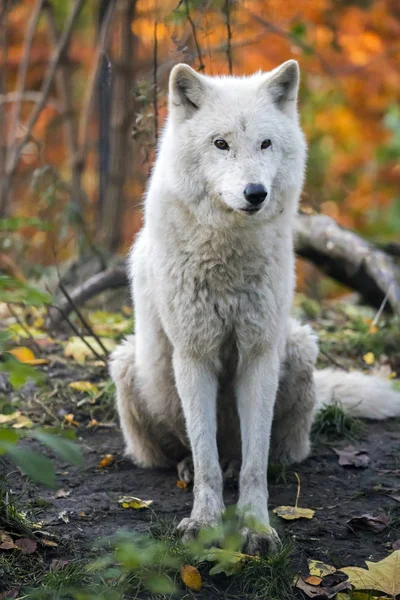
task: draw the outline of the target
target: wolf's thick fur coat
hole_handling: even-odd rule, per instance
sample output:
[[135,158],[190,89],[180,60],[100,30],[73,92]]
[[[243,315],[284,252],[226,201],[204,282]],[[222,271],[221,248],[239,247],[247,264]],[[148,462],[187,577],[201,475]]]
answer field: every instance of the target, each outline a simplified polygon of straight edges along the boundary
[[[194,502],[191,516],[179,524],[187,537],[201,527],[217,523],[224,509],[221,461],[241,461],[238,508],[243,519],[244,546],[248,552],[257,552],[264,544],[274,549],[278,537],[269,525],[267,479],[268,456],[287,464],[304,460],[310,452],[309,435],[316,407],[337,400],[358,417],[381,418],[400,414],[400,397],[386,382],[362,375],[313,370],[319,349],[312,330],[289,317],[295,283],[292,229],[304,176],[306,145],[299,123],[296,104],[300,69],[295,61],[288,61],[273,71],[242,78],[213,78],[198,74],[185,64],[174,67],[170,78],[169,113],[145,200],[145,224],[132,249],[129,262],[135,313],[135,335],[127,338],[112,354],[110,371],[117,387],[117,404],[128,455],[139,465],[149,467],[175,464],[192,455],[194,470]],[[244,195],[244,188],[251,183],[261,184],[268,194],[255,213]]]

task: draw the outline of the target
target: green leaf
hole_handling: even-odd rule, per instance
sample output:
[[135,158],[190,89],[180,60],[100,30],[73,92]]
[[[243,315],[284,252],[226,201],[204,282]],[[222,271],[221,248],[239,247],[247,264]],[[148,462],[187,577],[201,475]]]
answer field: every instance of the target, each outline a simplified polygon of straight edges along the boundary
[[0,231],[5,232],[3,231],[13,232],[17,231],[22,228],[26,226],[34,227],[40,230],[45,231],[50,230],[53,226],[48,222],[42,220],[36,217],[25,218],[23,217],[9,217],[11,218],[0,219]]
[[48,447],[63,459],[72,464],[80,467],[84,464],[82,452],[78,445],[62,436],[47,433],[41,430],[31,432],[31,435],[41,443]]
[[13,429],[7,427],[7,428],[0,429],[0,455],[6,454],[9,450],[11,446],[15,445],[22,435],[17,431]]
[[19,446],[11,446],[8,450],[8,454],[15,464],[29,477],[34,481],[45,484],[50,487],[56,487],[56,480],[54,466],[50,459],[30,449]]
[[19,389],[25,384],[28,379],[32,379],[38,383],[42,382],[44,378],[43,374],[32,366],[20,362],[11,355],[6,355],[0,365],[0,371],[8,373],[10,382],[14,389]]
[[46,292],[37,289],[30,285],[10,277],[1,275],[0,278],[0,301],[12,303],[21,303],[33,306],[41,306],[52,303],[52,296]]

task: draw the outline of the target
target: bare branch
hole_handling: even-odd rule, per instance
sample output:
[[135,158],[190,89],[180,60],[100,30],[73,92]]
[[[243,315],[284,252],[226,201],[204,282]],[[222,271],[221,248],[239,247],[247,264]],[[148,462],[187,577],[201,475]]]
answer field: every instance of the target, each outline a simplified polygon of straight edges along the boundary
[[[78,135],[72,97],[72,87],[67,65],[60,62],[56,75],[56,81],[58,93],[61,100],[62,108],[63,121],[66,143],[68,149],[72,175],[72,197],[80,206],[82,202],[81,181],[82,171],[77,160],[78,156]],[[56,25],[53,8],[51,3],[47,2],[45,6],[45,10],[50,40],[54,48],[59,42],[59,36]]]
[[19,100],[15,103],[11,118],[11,125],[9,135],[8,144],[10,149],[15,141],[21,116],[22,108],[22,99],[25,88],[27,74],[29,66],[29,62],[33,40],[37,27],[41,12],[47,0],[37,0],[30,17],[25,38],[23,52],[19,68],[16,88],[16,92],[19,96]]
[[101,68],[102,59],[103,55],[106,51],[110,27],[114,13],[116,4],[116,0],[111,0],[108,6],[107,11],[101,25],[100,33],[93,60],[92,67],[85,90],[85,94],[79,124],[80,160],[84,160],[88,149],[89,131],[89,126],[90,120],[93,110],[93,105],[95,93]]
[[157,76],[158,62],[158,38],[157,34],[158,22],[156,18],[154,24],[154,28],[153,61],[153,102],[154,124],[154,130],[155,146],[157,146],[158,138],[159,123],[158,106],[158,80]]
[[225,0],[225,12],[226,18],[227,36],[227,40],[226,51],[228,63],[229,70],[229,74],[232,75],[233,71],[232,54],[232,38],[231,19],[230,21],[231,13],[231,0]]
[[[81,306],[90,299],[108,289],[114,289],[120,287],[126,286],[128,282],[127,276],[125,268],[123,266],[115,268],[111,268],[96,274],[91,277],[71,291],[69,295],[75,306]],[[50,311],[49,318],[52,324],[56,326],[61,322],[60,315]],[[68,314],[71,309],[71,303],[67,301],[60,305],[64,314]]]
[[21,151],[24,146],[30,137],[41,112],[46,104],[57,69],[68,47],[73,28],[78,17],[85,0],[75,0],[74,4],[67,20],[55,52],[52,58],[40,91],[41,95],[41,99],[35,106],[27,124],[25,133],[15,145],[7,162],[5,176],[1,182],[0,199],[0,207],[4,208],[7,199],[9,184],[15,172]]
[[[0,105],[9,103],[22,102],[30,102],[37,103],[41,98],[41,93],[34,91],[24,91],[22,94],[15,91],[4,94],[0,94]],[[62,113],[62,106],[56,99],[52,98],[48,98],[47,105],[51,106],[58,112]]]
[[205,68],[205,65],[203,59],[201,48],[197,36],[196,27],[190,13],[189,0],[185,0],[186,15],[187,19],[190,24],[193,37],[199,62],[198,70],[202,72]]

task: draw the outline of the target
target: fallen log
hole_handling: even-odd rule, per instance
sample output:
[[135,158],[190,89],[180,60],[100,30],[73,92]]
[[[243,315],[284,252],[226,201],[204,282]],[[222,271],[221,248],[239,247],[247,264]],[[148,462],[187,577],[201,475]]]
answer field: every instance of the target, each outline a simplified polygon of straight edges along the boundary
[[[299,256],[310,261],[330,277],[360,293],[366,303],[379,308],[385,300],[394,313],[400,316],[400,267],[396,265],[394,259],[382,250],[375,247],[352,231],[344,229],[328,216],[322,215],[308,215],[300,214],[296,220],[294,232],[294,239],[296,251]],[[63,319],[62,314],[69,314],[75,306],[79,307],[92,298],[108,289],[121,287],[127,285],[128,281],[124,264],[97,273],[68,292],[72,302],[65,298],[61,301],[60,310],[50,309],[49,322],[55,328]]]
[[318,267],[327,275],[341,283],[359,292],[366,303],[378,308],[386,298],[389,305],[393,312],[400,316],[400,269],[396,264],[393,258],[353,232],[342,228],[330,217],[323,215],[305,215],[301,214],[296,220],[294,236],[296,250],[298,255],[310,261]]

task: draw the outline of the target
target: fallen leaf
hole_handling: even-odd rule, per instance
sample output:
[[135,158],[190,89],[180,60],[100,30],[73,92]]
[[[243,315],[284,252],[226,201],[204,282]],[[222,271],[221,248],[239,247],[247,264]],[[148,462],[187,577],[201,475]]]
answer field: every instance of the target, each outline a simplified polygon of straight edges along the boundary
[[187,490],[188,488],[188,483],[181,480],[179,480],[176,482],[176,486],[181,489]]
[[295,472],[298,484],[295,506],[281,506],[277,507],[272,511],[280,517],[286,520],[294,520],[302,518],[311,519],[314,517],[315,511],[311,509],[299,508],[298,506],[298,502],[300,494],[301,484],[299,475]]
[[88,428],[99,426],[101,426],[101,423],[97,421],[97,420],[93,418],[87,425]]
[[[104,356],[104,351],[97,340],[91,336],[86,336],[82,338],[74,336],[69,339],[64,351],[64,356],[73,358],[77,362],[81,364],[85,363],[86,359],[95,357],[97,355]],[[101,341],[104,347],[108,351],[112,351],[116,345],[116,341],[109,338],[101,338]],[[93,352],[85,343],[86,341],[93,350]]]
[[30,428],[34,425],[31,419],[25,415],[20,415],[17,419],[15,423],[11,426],[15,429]]
[[246,554],[236,551],[213,547],[210,548],[205,556],[205,559],[210,562],[216,562],[216,565],[210,569],[209,575],[216,575],[222,573],[228,576],[231,576],[239,570],[245,562],[259,560],[259,557]]
[[363,357],[364,362],[368,365],[370,365],[374,364],[375,360],[375,358],[374,353],[370,352],[367,352]]
[[124,508],[141,509],[146,509],[150,507],[150,505],[154,502],[151,500],[147,500],[145,501],[135,497],[129,496],[122,496],[118,501],[120,505]]
[[368,529],[378,533],[384,530],[390,523],[390,519],[386,515],[382,515],[375,517],[370,514],[365,514],[353,517],[347,521],[348,526],[352,529]]
[[303,579],[308,584],[315,586],[319,586],[322,582],[323,581],[322,578],[314,575],[311,575]]
[[1,550],[10,550],[16,548],[15,544],[10,535],[2,531],[0,533],[0,538],[1,542],[0,547]]
[[79,423],[78,422],[74,420],[74,414],[71,413],[69,414],[64,415],[64,418],[67,423],[76,426],[74,427],[79,427]]
[[69,496],[71,492],[70,491],[70,490],[59,489],[54,495],[54,499],[65,498]]
[[393,550],[400,550],[400,539],[397,540],[392,543],[392,546]]
[[87,517],[87,514],[83,511],[82,510],[79,514],[80,517]]
[[30,427],[34,424],[27,416],[22,414],[21,411],[18,410],[10,414],[0,414],[0,424],[5,424],[12,423],[12,427],[16,429]]
[[100,461],[98,464],[99,469],[100,468],[104,468],[110,465],[114,462],[115,458],[114,455],[110,454],[106,454]]
[[184,584],[191,590],[196,592],[201,590],[202,586],[202,579],[200,574],[197,568],[193,566],[189,565],[182,565],[180,572],[181,578]]
[[349,445],[342,449],[333,448],[334,452],[339,456],[339,465],[344,466],[353,466],[359,468],[366,468],[370,462],[370,458],[368,454],[365,450],[356,450],[353,446]]
[[43,539],[41,542],[43,545],[51,547],[57,547],[58,545],[55,541],[46,539]]
[[281,506],[274,509],[273,512],[283,519],[288,520],[294,520],[303,518],[310,519],[314,518],[315,511],[311,509],[306,509],[295,506]]
[[53,559],[50,564],[50,571],[58,571],[62,570],[68,565],[70,561],[66,560],[58,559]]
[[76,391],[80,392],[84,392],[90,394],[98,394],[99,392],[99,388],[94,383],[87,381],[75,381],[68,384],[70,388]]
[[18,361],[24,364],[35,365],[44,365],[50,362],[46,359],[36,359],[35,355],[31,349],[27,347],[21,346],[22,347],[17,347],[10,350],[9,354],[13,355]]
[[37,543],[36,540],[28,538],[19,538],[15,543],[15,544],[22,552],[22,554],[27,555],[32,554],[36,551],[37,547]]
[[294,586],[304,592],[308,598],[312,598],[315,600],[328,600],[332,598],[335,598],[338,593],[342,591],[350,588],[350,584],[347,582],[342,582],[336,585],[331,587],[325,586],[318,586],[312,585],[306,582],[300,575],[294,583]]
[[63,510],[59,513],[58,517],[65,523],[69,523],[69,518],[67,512],[67,510]]
[[353,567],[348,567],[339,569],[347,575],[352,586],[357,590],[364,590],[382,592],[394,598],[400,593],[400,550],[396,550],[384,559],[376,563],[365,561],[368,569]]
[[12,600],[16,598],[19,594],[19,589],[13,588],[7,591],[1,592],[0,595],[0,600]]
[[328,575],[332,574],[336,572],[336,568],[330,565],[324,563],[317,560],[309,559],[308,562],[308,566],[310,575],[314,575],[318,577],[324,577]]

